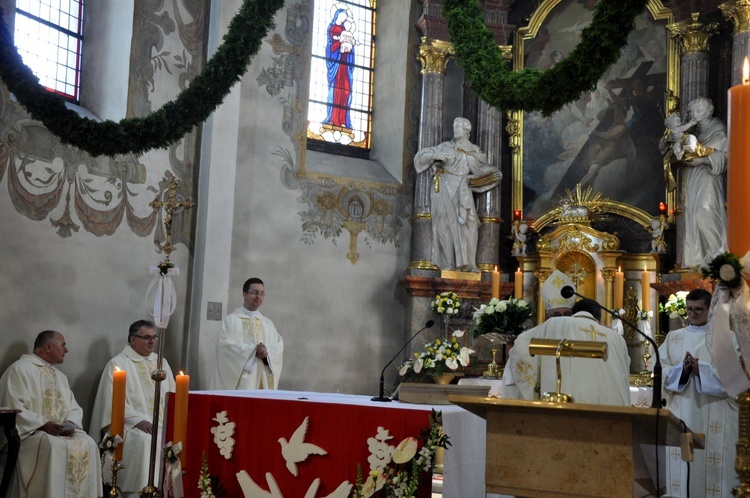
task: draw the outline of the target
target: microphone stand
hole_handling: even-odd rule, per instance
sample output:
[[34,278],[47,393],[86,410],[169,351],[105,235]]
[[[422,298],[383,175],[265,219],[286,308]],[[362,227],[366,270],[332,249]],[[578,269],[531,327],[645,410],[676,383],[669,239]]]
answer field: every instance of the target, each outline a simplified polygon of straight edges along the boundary
[[380,376],[379,385],[379,396],[371,398],[371,401],[382,402],[392,402],[392,399],[384,396],[384,374],[386,370],[393,362],[404,350],[410,343],[413,339],[417,337],[420,333],[426,329],[430,328],[435,324],[434,320],[429,320],[425,325],[425,326],[412,336],[396,354],[386,365],[383,369]]
[[[611,315],[614,318],[619,319],[624,323],[632,328],[636,331],[650,343],[654,350],[655,354],[655,361],[653,371],[653,393],[651,407],[658,409],[662,407],[662,369],[658,347],[653,339],[642,331],[633,323],[621,317],[613,311],[594,301],[598,305],[600,309]],[[568,298],[574,295],[582,298],[586,298],[578,293],[570,286],[566,286],[561,289],[561,297]]]

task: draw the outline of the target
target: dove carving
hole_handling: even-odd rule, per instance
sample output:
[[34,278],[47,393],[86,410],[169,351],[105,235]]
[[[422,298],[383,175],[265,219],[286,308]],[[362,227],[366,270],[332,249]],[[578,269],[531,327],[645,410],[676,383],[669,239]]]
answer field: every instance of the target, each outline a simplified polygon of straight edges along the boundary
[[280,443],[282,456],[286,463],[287,468],[293,476],[298,476],[297,464],[304,461],[311,455],[326,455],[327,451],[314,444],[304,442],[309,422],[309,417],[305,417],[301,425],[297,428],[289,441],[284,438],[279,438],[278,441]]

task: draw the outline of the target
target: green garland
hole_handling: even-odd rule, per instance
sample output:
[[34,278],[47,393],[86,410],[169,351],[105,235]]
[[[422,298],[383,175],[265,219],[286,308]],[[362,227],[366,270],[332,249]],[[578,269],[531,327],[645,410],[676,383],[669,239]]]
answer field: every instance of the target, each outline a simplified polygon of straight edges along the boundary
[[220,105],[235,83],[239,81],[269,30],[274,27],[273,16],[284,5],[284,0],[244,0],[238,14],[232,19],[222,44],[203,70],[177,98],[144,118],[123,119],[118,124],[110,120],[102,122],[80,117],[76,112],[66,107],[64,100],[41,87],[38,79],[22,61],[0,11],[0,76],[9,89],[34,119],[43,123],[46,128],[64,142],[75,146],[95,156],[104,155],[110,156],[129,153],[140,154],[152,149],[165,148],[181,139],[186,133],[205,120]]
[[601,0],[597,3],[592,24],[583,30],[580,43],[564,60],[544,72],[529,67],[517,72],[511,71],[502,57],[501,52],[483,21],[483,9],[478,0],[443,0],[444,14],[448,21],[449,30],[458,61],[465,70],[465,75],[473,91],[489,104],[501,110],[541,111],[544,115],[550,115],[568,103],[577,100],[583,92],[593,90],[605,71],[618,60],[621,48],[626,44],[628,35],[633,28],[636,16],[640,14],[649,0]]

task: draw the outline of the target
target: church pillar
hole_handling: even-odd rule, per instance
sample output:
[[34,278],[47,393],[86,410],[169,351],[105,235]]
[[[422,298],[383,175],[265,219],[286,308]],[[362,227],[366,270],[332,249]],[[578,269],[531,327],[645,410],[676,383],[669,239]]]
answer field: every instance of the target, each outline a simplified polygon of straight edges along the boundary
[[[484,272],[492,272],[499,263],[500,239],[500,183],[492,189],[477,196],[477,211],[481,223],[478,232],[477,259],[477,266]],[[501,112],[480,99],[477,120],[477,144],[481,150],[487,153],[488,163],[500,169],[502,146],[502,121]]]
[[750,0],[733,0],[719,5],[719,7],[726,18],[732,21],[734,28],[732,38],[733,42],[732,49],[732,62],[731,85],[737,85],[742,83],[742,67],[745,57],[750,57]]
[[[442,119],[444,74],[450,55],[455,53],[451,44],[440,40],[433,40],[423,37],[419,52],[419,59],[422,65],[422,99],[419,136],[419,149],[434,146],[442,141]],[[427,270],[435,269],[431,262],[431,247],[432,243],[430,205],[430,197],[431,179],[429,169],[416,175],[413,210],[412,255],[409,268]]]
[[[705,97],[708,93],[709,56],[708,51],[710,37],[718,31],[718,23],[711,23],[703,24],[698,21],[699,13],[692,13],[692,20],[667,25],[671,37],[677,41],[680,58],[680,113],[684,120],[686,116],[689,102],[698,97]],[[676,260],[679,266],[683,266],[684,258],[684,247],[685,221],[682,212],[683,199],[679,198],[675,211],[676,239]]]

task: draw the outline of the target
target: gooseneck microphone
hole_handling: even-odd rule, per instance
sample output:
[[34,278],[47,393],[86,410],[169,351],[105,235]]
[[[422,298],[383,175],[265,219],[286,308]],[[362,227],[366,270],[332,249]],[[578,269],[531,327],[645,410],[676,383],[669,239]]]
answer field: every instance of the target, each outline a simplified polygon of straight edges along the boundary
[[[608,309],[597,302],[593,300],[601,310],[606,312],[616,319],[619,319],[639,333],[642,336],[651,344],[655,352],[655,361],[653,371],[653,394],[651,407],[658,409],[662,407],[662,369],[658,347],[653,339],[642,331],[634,324],[624,319],[613,311]],[[585,299],[585,297],[578,293],[570,286],[564,286],[560,292],[561,296],[567,299],[575,295]]]
[[371,398],[371,401],[384,402],[391,402],[392,399],[384,396],[384,374],[386,370],[391,364],[403,351],[413,339],[414,339],[423,331],[430,328],[435,324],[434,320],[428,320],[425,324],[425,326],[413,335],[385,366],[382,371],[380,377],[379,392],[379,396]]

